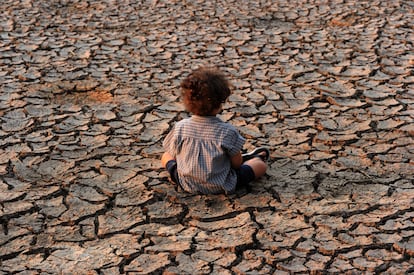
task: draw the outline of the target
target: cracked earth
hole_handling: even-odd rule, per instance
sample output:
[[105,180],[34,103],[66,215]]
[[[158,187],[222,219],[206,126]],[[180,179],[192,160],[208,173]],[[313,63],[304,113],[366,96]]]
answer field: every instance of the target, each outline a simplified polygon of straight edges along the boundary
[[[336,1],[155,1],[3,0],[0,8],[0,274],[373,274],[406,274],[414,272],[414,50],[414,3],[408,0]],[[179,83],[188,72],[201,65],[216,65],[226,72],[235,89],[220,117],[236,126],[248,141],[245,150],[267,145],[272,152],[267,175],[252,185],[251,190],[243,190],[233,195],[204,196],[187,194],[174,188],[160,164],[161,142],[175,122],[188,116],[179,101]]]

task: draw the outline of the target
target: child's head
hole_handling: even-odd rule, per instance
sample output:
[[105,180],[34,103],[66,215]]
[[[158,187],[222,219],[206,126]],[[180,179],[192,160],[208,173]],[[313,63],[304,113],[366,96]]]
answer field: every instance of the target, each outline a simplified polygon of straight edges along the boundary
[[230,85],[222,72],[217,69],[204,67],[202,67],[189,74],[181,83],[183,103],[188,111],[196,115],[204,116],[215,115],[222,105],[230,95]]

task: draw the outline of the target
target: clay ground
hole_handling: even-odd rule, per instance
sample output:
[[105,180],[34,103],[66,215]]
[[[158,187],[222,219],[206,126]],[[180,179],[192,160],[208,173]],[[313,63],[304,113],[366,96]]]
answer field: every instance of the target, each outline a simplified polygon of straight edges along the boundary
[[[406,274],[414,272],[414,73],[414,3],[408,0],[338,1],[155,1],[2,0],[0,8],[0,274],[374,274]],[[253,184],[251,190],[242,190],[232,195],[191,195],[175,189],[159,162],[162,140],[175,122],[188,116],[179,101],[179,82],[193,69],[203,65],[217,65],[227,74],[235,88],[220,117],[236,126],[247,140],[246,149],[266,145],[272,152],[267,175]]]

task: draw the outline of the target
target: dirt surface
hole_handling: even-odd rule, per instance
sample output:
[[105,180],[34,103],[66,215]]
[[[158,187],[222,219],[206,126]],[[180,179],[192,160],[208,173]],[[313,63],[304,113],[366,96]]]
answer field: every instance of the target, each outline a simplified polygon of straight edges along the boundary
[[[406,274],[414,272],[414,49],[414,3],[409,1],[149,1],[3,0],[0,5],[0,274],[320,274],[379,274]],[[160,164],[161,142],[174,123],[188,116],[179,101],[179,83],[188,72],[201,65],[215,65],[225,71],[234,86],[233,92],[220,117],[236,126],[247,140],[246,149],[266,145],[272,152],[267,175],[253,184],[251,190],[242,190],[234,195],[204,196],[187,194],[174,188]]]

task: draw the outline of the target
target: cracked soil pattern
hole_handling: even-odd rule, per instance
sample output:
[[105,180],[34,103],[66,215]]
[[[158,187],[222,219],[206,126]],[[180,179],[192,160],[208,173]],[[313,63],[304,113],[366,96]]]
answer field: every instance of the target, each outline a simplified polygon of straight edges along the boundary
[[[260,1],[74,0],[3,0],[0,4],[0,274],[409,274],[414,273],[414,2],[406,0],[334,1]],[[272,150],[267,175],[253,184],[250,189],[231,195],[190,195],[174,188],[160,164],[162,140],[175,122],[188,116],[179,101],[179,83],[188,72],[201,65],[215,65],[225,71],[233,85],[233,93],[219,117],[236,126],[247,140],[246,149],[264,145]]]

